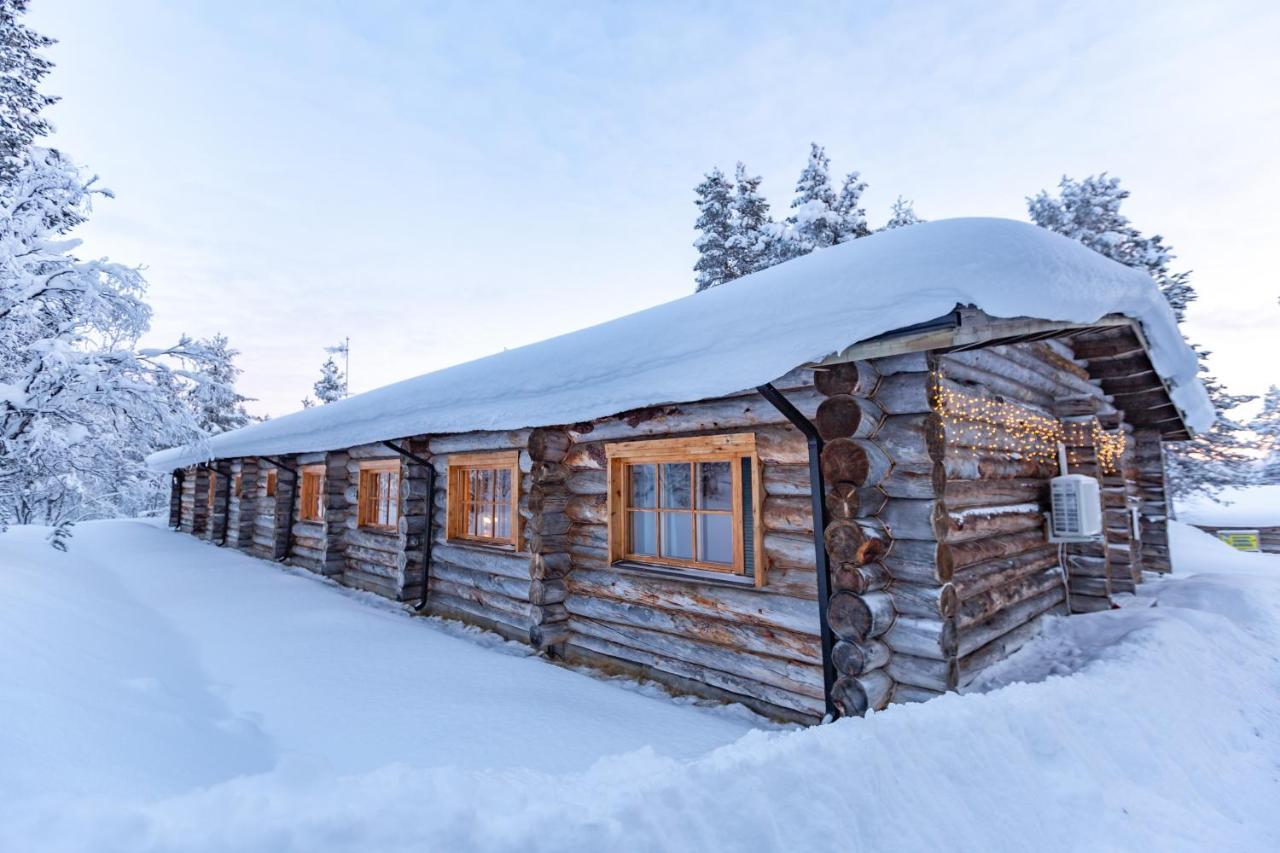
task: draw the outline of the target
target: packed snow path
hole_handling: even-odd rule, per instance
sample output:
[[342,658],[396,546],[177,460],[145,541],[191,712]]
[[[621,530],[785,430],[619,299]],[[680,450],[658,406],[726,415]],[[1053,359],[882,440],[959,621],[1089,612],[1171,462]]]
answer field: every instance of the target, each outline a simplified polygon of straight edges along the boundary
[[741,711],[705,709],[553,666],[480,632],[414,618],[384,602],[145,523],[105,522],[78,527],[70,555],[52,551],[35,528],[0,534],[0,851],[687,850],[1276,850],[1280,841],[1280,558],[1236,553],[1206,535],[1174,524],[1177,577],[1143,585],[1143,596],[1160,604],[1050,621],[1042,637],[999,667],[975,693],[805,730],[748,730],[760,721]]

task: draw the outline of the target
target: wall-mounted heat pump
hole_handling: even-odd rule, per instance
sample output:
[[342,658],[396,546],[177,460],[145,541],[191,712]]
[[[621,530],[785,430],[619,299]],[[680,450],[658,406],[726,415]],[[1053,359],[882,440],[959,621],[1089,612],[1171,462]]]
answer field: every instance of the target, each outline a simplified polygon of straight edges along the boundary
[[1102,533],[1102,514],[1099,482],[1093,477],[1077,474],[1057,476],[1050,481],[1051,513],[1049,537],[1050,542],[1075,542],[1096,540]]

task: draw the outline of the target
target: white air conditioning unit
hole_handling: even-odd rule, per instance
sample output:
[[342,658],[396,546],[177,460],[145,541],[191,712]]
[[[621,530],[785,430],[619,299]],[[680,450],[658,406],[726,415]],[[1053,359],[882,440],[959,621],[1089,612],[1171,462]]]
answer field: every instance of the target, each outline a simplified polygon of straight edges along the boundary
[[1094,477],[1077,474],[1057,476],[1050,481],[1051,512],[1049,542],[1077,542],[1096,540],[1102,533],[1102,513],[1099,483]]

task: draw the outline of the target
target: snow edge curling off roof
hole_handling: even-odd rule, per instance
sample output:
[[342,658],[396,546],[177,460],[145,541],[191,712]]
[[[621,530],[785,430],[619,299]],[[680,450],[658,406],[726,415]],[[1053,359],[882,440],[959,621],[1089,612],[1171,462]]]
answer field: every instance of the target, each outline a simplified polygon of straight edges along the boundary
[[1153,367],[1164,380],[1188,427],[1198,432],[1208,428],[1216,415],[1197,376],[1198,359],[1181,336],[1171,309],[1149,276],[1105,257],[1072,240],[1030,224],[994,218],[964,218],[930,222],[881,233],[822,250],[717,287],[571,333],[440,370],[149,456],[147,466],[160,472],[215,459],[335,450],[415,435],[513,429],[583,422],[647,406],[729,396],[760,385],[868,338],[942,316],[960,305],[974,305],[993,318],[1027,317],[1088,325],[1114,313],[1140,322]]

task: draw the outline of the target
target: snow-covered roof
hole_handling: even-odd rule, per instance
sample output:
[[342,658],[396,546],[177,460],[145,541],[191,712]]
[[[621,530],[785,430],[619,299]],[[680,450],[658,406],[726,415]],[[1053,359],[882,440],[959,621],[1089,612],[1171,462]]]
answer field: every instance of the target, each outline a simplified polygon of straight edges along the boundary
[[717,287],[582,330],[429,373],[341,400],[218,435],[199,445],[161,451],[147,458],[151,469],[168,470],[212,459],[329,450],[421,434],[440,434],[576,423],[646,406],[719,397],[751,389],[871,337],[945,315],[959,305],[974,305],[993,317],[1025,317],[1085,324],[1119,313],[1142,323],[1154,369],[1164,378],[1189,427],[1198,431],[1211,425],[1214,411],[1196,376],[1197,360],[1178,330],[1172,312],[1148,276],[1106,258],[1076,242],[1030,224],[988,217],[938,221],[892,230],[822,250]]
[[1190,524],[1214,527],[1239,527],[1244,528],[1280,526],[1280,485],[1258,485],[1224,489],[1217,495],[1218,501],[1202,495],[1194,495],[1176,503],[1177,519]]

